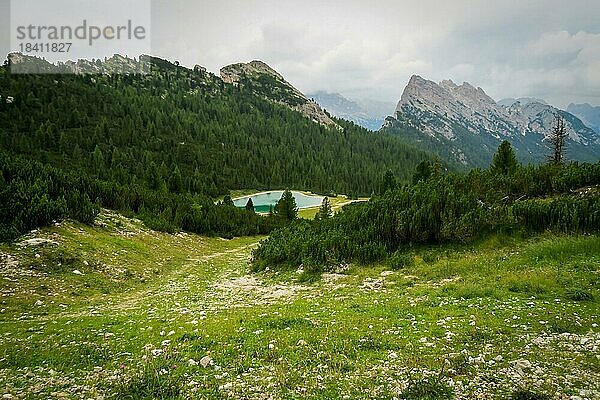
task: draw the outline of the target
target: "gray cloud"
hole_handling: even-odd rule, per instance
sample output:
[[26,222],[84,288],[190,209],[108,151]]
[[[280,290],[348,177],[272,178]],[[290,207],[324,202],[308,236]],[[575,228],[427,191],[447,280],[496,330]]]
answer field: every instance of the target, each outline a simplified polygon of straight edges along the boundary
[[600,104],[600,24],[596,21],[600,11],[600,2],[596,0],[525,0],[456,0],[441,2],[437,0],[410,1],[406,0],[305,0],[301,2],[288,0],[155,0],[152,28],[153,50],[154,54],[192,66],[199,63],[214,72],[230,63],[260,59],[270,64],[301,90],[308,92],[321,89],[338,92],[356,98],[368,98],[397,102],[410,76],[415,73],[434,80],[449,78],[459,82],[468,81],[483,88],[494,98],[530,96],[541,97],[562,107],[572,101]]

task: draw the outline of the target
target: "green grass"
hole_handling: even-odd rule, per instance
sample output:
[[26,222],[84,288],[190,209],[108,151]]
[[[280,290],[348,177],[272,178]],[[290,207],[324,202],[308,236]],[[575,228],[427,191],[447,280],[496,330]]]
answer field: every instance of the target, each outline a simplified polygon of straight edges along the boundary
[[[104,213],[97,228],[67,222],[33,234],[59,243],[34,246],[0,245],[2,254],[11,254],[20,264],[9,268],[5,256],[1,262],[2,293],[0,309],[0,388],[18,398],[219,398],[326,398],[437,399],[449,398],[536,399],[600,396],[599,305],[600,238],[596,236],[559,236],[548,234],[525,240],[497,236],[472,246],[425,248],[397,254],[395,262],[363,267],[353,265],[345,273],[319,276],[294,272],[250,274],[249,253],[262,237],[227,240],[189,235],[170,235],[146,230],[140,223]],[[199,363],[205,355],[212,361],[205,369]]]
[[[350,203],[354,201],[365,201],[369,199],[350,200],[345,196],[341,195],[336,197],[329,197],[330,204],[334,213],[338,212],[343,206]],[[318,207],[314,207],[310,208],[302,209],[298,211],[298,217],[313,220],[319,210],[320,206]]]

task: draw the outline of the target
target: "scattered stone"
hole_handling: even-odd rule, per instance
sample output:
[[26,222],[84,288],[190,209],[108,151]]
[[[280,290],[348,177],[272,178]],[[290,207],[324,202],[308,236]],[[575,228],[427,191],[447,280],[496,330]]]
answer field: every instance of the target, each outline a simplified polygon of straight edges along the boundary
[[44,238],[32,238],[30,239],[24,240],[18,243],[17,246],[21,247],[32,246],[37,246],[43,244],[59,244],[56,241]]
[[35,303],[35,306],[42,306],[43,304],[43,302],[42,301],[38,299]]
[[199,363],[204,368],[208,367],[208,366],[213,364],[213,360],[207,355],[202,358]]
[[79,270],[76,269],[72,271],[74,273],[72,274],[79,275],[85,275]]
[[524,359],[520,359],[516,361],[515,362],[515,368],[520,369],[527,369],[532,367],[532,365],[530,361]]

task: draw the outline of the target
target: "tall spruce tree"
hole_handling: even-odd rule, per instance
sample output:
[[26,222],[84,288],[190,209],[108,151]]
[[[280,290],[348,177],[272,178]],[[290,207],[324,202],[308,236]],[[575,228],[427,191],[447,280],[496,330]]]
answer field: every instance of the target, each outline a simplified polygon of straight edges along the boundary
[[252,199],[253,198],[249,198],[245,206],[245,208],[246,210],[254,212],[254,205]]
[[421,181],[425,181],[429,179],[432,173],[432,166],[429,160],[423,160],[416,166],[412,181],[414,185],[415,184]]
[[519,164],[515,154],[511,146],[510,142],[505,140],[499,145],[497,152],[493,157],[492,163],[490,168],[492,172],[507,175],[511,174],[515,172]]
[[298,211],[297,205],[295,199],[290,191],[287,188],[282,195],[282,196],[275,206],[275,214],[284,219],[288,221],[292,221],[296,219]]
[[223,199],[222,204],[226,206],[231,206],[231,207],[235,206],[235,205],[230,195],[225,195]]
[[388,191],[390,191],[396,189],[397,185],[396,179],[394,174],[391,170],[387,170],[383,175],[380,187],[380,194],[384,194]]
[[333,214],[333,211],[331,207],[330,202],[328,197],[325,197],[321,204],[320,208],[315,217],[316,220],[322,220],[330,218]]

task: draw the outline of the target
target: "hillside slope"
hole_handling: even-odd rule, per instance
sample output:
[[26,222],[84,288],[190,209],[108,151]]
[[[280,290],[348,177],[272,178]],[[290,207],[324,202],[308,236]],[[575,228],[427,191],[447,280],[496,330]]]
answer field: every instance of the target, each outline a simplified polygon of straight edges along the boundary
[[[79,70],[77,75],[11,75],[8,67],[0,67],[0,96],[13,100],[0,103],[0,147],[13,154],[21,154],[62,168],[83,171],[102,180],[144,184],[158,188],[165,186],[169,189],[171,179],[180,175],[181,185],[174,183],[181,191],[216,196],[234,189],[262,189],[291,188],[326,193],[331,191],[356,195],[370,195],[376,188],[383,170],[390,169],[402,180],[409,180],[416,164],[430,155],[394,137],[375,134],[342,121],[335,122],[336,128],[332,129],[258,93],[255,86],[229,84],[200,67],[188,69],[157,58],[143,56],[138,61],[117,56],[105,61],[98,60],[69,65],[54,66],[38,59],[24,59],[23,66],[29,62],[42,63],[48,71]],[[127,72],[141,69],[141,65],[150,65],[150,74],[122,75],[106,72],[121,68]]]

